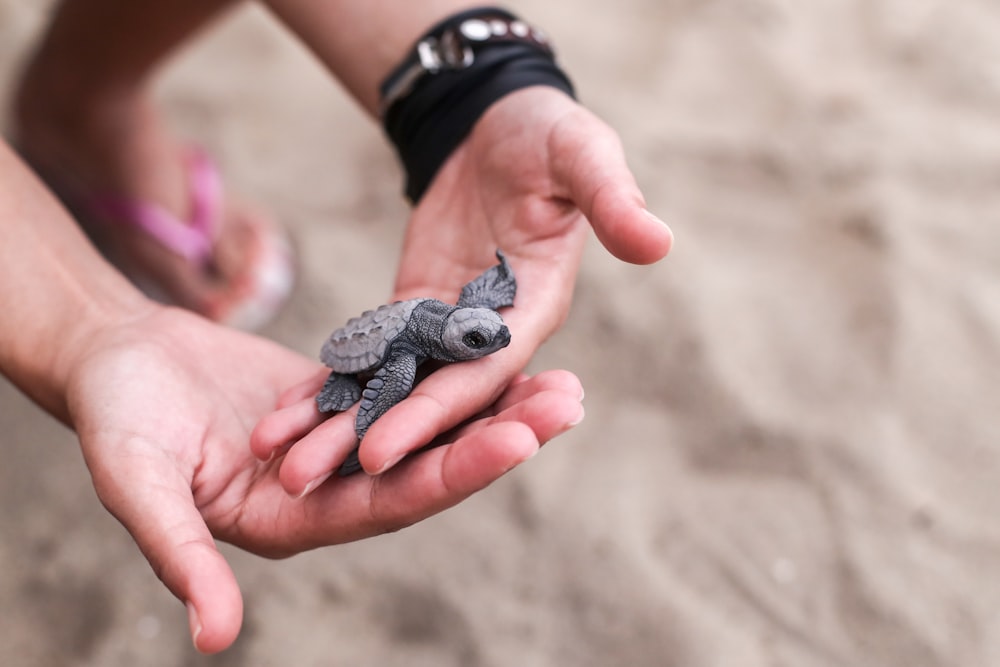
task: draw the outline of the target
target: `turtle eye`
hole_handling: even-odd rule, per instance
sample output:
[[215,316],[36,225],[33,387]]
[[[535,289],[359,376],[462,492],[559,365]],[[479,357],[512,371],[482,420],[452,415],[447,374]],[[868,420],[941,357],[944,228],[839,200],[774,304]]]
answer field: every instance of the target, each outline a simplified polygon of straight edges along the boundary
[[463,343],[468,347],[474,349],[479,349],[485,347],[489,341],[480,331],[472,331],[463,335]]

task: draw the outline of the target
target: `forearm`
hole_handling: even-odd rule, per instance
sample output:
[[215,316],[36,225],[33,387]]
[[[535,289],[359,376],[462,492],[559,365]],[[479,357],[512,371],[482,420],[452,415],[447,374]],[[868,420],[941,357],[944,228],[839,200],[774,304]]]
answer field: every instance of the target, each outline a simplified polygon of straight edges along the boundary
[[265,0],[271,9],[320,59],[367,111],[374,114],[377,108],[379,84],[404,57],[407,51],[420,36],[437,21],[461,10],[485,4],[468,0],[416,0],[409,2],[386,0]]
[[65,392],[68,375],[75,360],[102,329],[135,316],[150,307],[148,301],[100,257],[65,211],[6,145],[0,142],[0,258],[0,371],[35,401],[58,418],[66,420]]

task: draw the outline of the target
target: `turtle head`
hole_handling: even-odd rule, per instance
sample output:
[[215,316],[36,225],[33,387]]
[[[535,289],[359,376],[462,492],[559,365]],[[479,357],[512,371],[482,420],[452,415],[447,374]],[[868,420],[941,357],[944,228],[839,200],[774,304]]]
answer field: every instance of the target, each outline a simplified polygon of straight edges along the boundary
[[511,337],[509,329],[496,311],[485,308],[458,308],[447,317],[442,333],[442,347],[452,360],[461,361],[476,359],[486,356],[508,345]]

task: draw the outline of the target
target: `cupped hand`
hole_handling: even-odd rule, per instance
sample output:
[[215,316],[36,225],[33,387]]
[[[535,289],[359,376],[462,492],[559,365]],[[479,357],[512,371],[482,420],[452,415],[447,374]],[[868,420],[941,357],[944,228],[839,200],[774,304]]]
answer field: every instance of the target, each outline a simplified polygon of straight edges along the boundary
[[[281,456],[261,462],[248,445],[254,425],[277,406],[292,410],[320,374],[318,364],[269,341],[212,324],[182,311],[157,308],[126,324],[113,327],[92,338],[73,360],[66,394],[69,413],[100,499],[129,531],[161,580],[187,607],[196,648],[206,653],[221,650],[234,642],[242,620],[242,600],[235,578],[213,541],[217,538],[266,557],[281,557],[320,546],[349,541],[401,528],[457,503],[533,454],[541,443],[582,418],[579,383],[570,374],[556,373],[516,381],[480,419],[449,435],[446,445],[415,458],[380,477],[360,475],[323,485],[301,499],[290,496],[280,478]],[[314,456],[330,457],[354,432],[344,418],[326,421],[316,434],[327,434]]]
[[548,87],[531,87],[504,97],[488,110],[442,168],[411,216],[397,277],[394,298],[432,296],[453,303],[462,285],[493,263],[495,249],[502,248],[513,267],[519,287],[514,307],[501,312],[512,333],[511,346],[487,358],[440,369],[416,387],[410,397],[393,408],[369,429],[360,451],[360,461],[367,471],[379,471],[490,405],[566,318],[589,224],[607,250],[623,261],[642,264],[655,262],[667,254],[673,240],[669,228],[646,210],[644,199],[627,165],[618,136],[611,128],[563,93]]

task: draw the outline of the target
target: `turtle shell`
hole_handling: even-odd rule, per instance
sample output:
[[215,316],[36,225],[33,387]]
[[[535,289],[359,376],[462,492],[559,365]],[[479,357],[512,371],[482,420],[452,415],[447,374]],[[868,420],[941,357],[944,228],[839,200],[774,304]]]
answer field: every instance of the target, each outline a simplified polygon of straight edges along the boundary
[[372,311],[368,311],[348,321],[345,326],[333,332],[322,347],[320,354],[321,361],[336,372],[344,374],[354,374],[370,372],[378,369],[385,360],[390,346],[405,330],[415,308],[426,299],[418,298],[384,305]]

